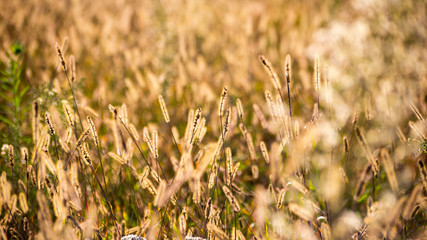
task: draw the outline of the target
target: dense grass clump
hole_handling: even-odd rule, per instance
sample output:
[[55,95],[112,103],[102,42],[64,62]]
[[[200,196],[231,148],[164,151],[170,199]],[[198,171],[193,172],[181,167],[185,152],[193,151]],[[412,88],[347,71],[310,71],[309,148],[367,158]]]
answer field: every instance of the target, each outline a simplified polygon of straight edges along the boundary
[[214,1],[105,1],[101,4],[79,0],[58,2],[17,0],[5,2],[0,9],[1,48],[0,55],[0,237],[4,239],[320,239],[426,239],[427,177],[427,60],[426,3],[422,1],[397,2],[341,1]]

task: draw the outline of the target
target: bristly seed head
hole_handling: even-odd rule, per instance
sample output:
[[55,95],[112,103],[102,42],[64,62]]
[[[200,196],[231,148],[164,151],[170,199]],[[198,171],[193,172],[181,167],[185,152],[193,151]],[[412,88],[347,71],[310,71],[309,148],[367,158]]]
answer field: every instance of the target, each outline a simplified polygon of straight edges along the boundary
[[239,98],[237,98],[236,103],[238,111],[239,118],[242,119],[243,119],[244,113],[241,101]]
[[60,59],[61,64],[63,68],[64,73],[65,72],[67,71],[67,67],[63,57],[61,48],[59,46],[57,42],[56,44],[57,52]]
[[45,120],[48,126],[49,130],[49,131],[52,136],[55,135],[55,131],[51,120],[50,117],[49,113],[46,112],[45,115]]
[[223,114],[225,102],[227,95],[227,91],[228,91],[227,87],[224,86],[221,96],[219,107],[219,113],[218,113],[220,117],[224,115]]
[[165,122],[168,123],[170,122],[170,119],[167,109],[165,102],[161,94],[160,96],[159,94],[158,99],[162,112]]
[[291,82],[292,76],[291,62],[291,58],[290,54],[287,54],[286,58],[285,67],[285,77],[288,84]]

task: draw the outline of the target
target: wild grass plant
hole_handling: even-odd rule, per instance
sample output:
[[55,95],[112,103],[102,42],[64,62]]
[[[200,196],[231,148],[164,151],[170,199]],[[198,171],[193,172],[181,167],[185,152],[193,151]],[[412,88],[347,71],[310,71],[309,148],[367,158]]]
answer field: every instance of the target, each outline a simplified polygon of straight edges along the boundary
[[341,1],[189,1],[105,1],[101,4],[87,1],[19,1],[5,1],[0,8],[0,43],[0,105],[1,152],[0,171],[0,236],[4,239],[358,239],[426,239],[427,149],[427,100],[426,3],[422,1],[397,2]]

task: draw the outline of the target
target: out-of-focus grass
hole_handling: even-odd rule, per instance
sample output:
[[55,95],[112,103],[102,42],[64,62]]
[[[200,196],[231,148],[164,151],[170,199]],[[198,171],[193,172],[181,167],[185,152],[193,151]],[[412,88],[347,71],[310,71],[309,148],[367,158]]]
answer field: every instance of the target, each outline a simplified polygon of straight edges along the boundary
[[[427,111],[426,3],[422,1],[281,1],[124,1],[17,1],[4,1],[0,9],[0,40],[1,100],[0,121],[2,153],[1,163],[1,237],[24,239],[113,238],[132,233],[152,239],[182,239],[189,235],[207,238],[272,239],[425,238],[426,180],[426,143],[427,126],[424,116]],[[230,148],[235,175],[227,197],[223,189],[227,183],[225,148]],[[267,58],[278,74],[281,96],[259,60],[261,54]],[[289,117],[288,96],[285,74],[285,58],[288,53],[292,59],[292,77],[289,87],[293,118]],[[97,146],[91,133],[78,147],[78,139],[89,125],[87,116],[93,119],[99,141]],[[230,120],[226,127],[226,114],[218,117],[218,107],[223,86],[228,88],[224,112],[230,107]],[[164,97],[171,123],[165,123],[158,99],[159,94]],[[217,181],[209,190],[209,180],[215,161],[219,166]],[[58,42],[68,68],[65,75],[54,45]],[[319,61],[320,86],[316,91],[314,62],[317,56]],[[70,87],[67,79],[72,75],[71,56],[75,59],[76,76]],[[270,161],[266,162],[260,146],[261,141],[265,143]],[[239,118],[236,99],[241,99],[244,114]],[[49,134],[46,112],[55,130],[55,134]],[[218,147],[225,128],[229,128],[222,147]],[[194,123],[195,112],[201,107],[201,118]],[[372,176],[373,165],[378,165],[378,176]],[[269,104],[264,91],[270,92],[273,103]],[[355,133],[356,126],[363,133],[365,141]],[[234,213],[233,200],[239,204],[240,211]],[[67,110],[74,120],[73,125],[68,122]],[[62,166],[69,162],[73,163],[65,171]],[[109,104],[115,106],[117,113],[109,110]]]

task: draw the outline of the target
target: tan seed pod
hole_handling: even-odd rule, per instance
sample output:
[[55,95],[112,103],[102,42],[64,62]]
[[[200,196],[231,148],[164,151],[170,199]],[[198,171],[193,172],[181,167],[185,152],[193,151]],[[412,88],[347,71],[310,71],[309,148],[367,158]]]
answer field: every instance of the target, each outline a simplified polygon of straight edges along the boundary
[[8,150],[8,154],[9,164],[11,168],[14,168],[15,158],[14,149],[13,145],[9,145]]
[[376,159],[375,159],[369,146],[364,135],[364,134],[359,127],[356,127],[355,130],[357,138],[359,142],[362,146],[367,157],[372,166],[372,170],[373,170],[375,176],[378,176],[379,171],[379,167]]
[[160,96],[159,94],[158,99],[162,112],[165,122],[168,123],[170,122],[170,119],[167,109],[165,102],[161,94]]
[[60,62],[63,68],[64,73],[65,72],[67,71],[67,67],[63,57],[61,48],[59,46],[57,42],[56,44],[57,52],[60,59]]
[[50,114],[49,113],[45,113],[45,120],[48,126],[49,130],[49,131],[52,136],[55,135],[55,131],[51,120],[50,118]]
[[301,183],[295,179],[290,179],[289,183],[287,184],[290,185],[295,189],[304,195],[308,195],[309,194],[309,190]]
[[421,121],[424,125],[426,129],[427,127],[427,122],[422,115],[416,106],[411,102],[409,102],[409,106],[410,104],[411,109],[419,121]]
[[205,219],[210,219],[212,204],[212,200],[213,199],[209,198],[206,205],[205,212]]
[[70,58],[70,66],[71,78],[71,82],[75,82],[74,81],[76,77],[76,74],[75,59],[73,55],[71,55]]
[[67,101],[63,100],[62,102],[62,106],[66,117],[67,123],[68,121],[69,126],[74,126],[75,120],[73,112],[71,109],[71,107],[69,106]]
[[216,238],[215,239],[221,240],[225,240],[229,239],[227,234],[214,224],[210,223],[207,224],[208,231],[210,231],[214,234]]
[[122,158],[122,157],[117,154],[113,152],[109,152],[108,155],[112,158],[117,161],[121,164],[126,165],[126,160]]
[[259,58],[265,69],[268,74],[269,74],[273,84],[276,89],[280,92],[281,87],[280,85],[278,76],[271,64],[263,55],[260,55]]
[[33,142],[36,143],[37,141],[37,134],[38,116],[39,106],[37,101],[36,99],[33,103],[32,112],[32,132]]
[[382,149],[381,152],[381,157],[384,167],[387,177],[393,191],[397,192],[399,191],[399,187],[397,179],[395,173],[394,168],[394,164],[388,153],[389,152],[385,149]]
[[154,154],[154,157],[157,159],[159,157],[158,148],[158,135],[156,130],[154,130],[152,134],[152,142]]
[[138,132],[133,124],[129,124],[129,128],[131,133],[133,137],[138,143],[140,142],[140,138]]
[[83,159],[85,164],[89,166],[92,166],[92,161],[89,153],[85,144],[83,144],[80,148],[79,146],[79,150]]
[[90,132],[90,128],[88,128],[84,130],[77,141],[76,146],[77,148],[81,146],[89,134]]
[[216,176],[218,170],[218,166],[217,161],[218,160],[214,159],[211,170],[209,177],[208,188],[211,189],[213,188],[215,184]]
[[25,163],[25,165],[28,161],[29,156],[28,151],[26,147],[22,147],[21,150],[21,155],[23,163]]
[[236,103],[238,111],[238,115],[240,119],[243,119],[244,113],[241,101],[239,98],[237,98]]
[[233,208],[234,211],[236,212],[240,212],[240,207],[238,202],[235,197],[232,193],[227,186],[224,185],[222,188],[228,200]]
[[239,170],[240,163],[238,163],[240,162],[236,163],[233,169],[233,170],[232,174],[231,179],[234,180],[237,174],[238,168]]
[[284,203],[285,198],[286,194],[286,189],[281,189],[278,196],[277,200],[277,204],[276,205],[277,209],[281,209]]
[[421,185],[417,185],[412,191],[412,192],[409,198],[406,202],[405,206],[403,209],[402,215],[403,219],[408,220],[411,218],[411,215],[413,211],[416,206],[416,202],[418,198],[418,197],[422,191],[420,190],[422,189]]
[[258,179],[259,175],[259,169],[257,165],[252,165],[251,167],[252,175],[254,179]]
[[220,100],[219,105],[219,109],[218,114],[220,117],[224,115],[223,114],[225,102],[227,95],[227,91],[228,91],[227,87],[224,86],[223,89]]
[[91,117],[89,116],[88,115],[87,119],[89,126],[92,136],[95,146],[99,147],[99,141],[95,126],[94,122],[93,122]]
[[306,221],[313,221],[314,216],[313,212],[301,206],[296,203],[289,203],[289,205],[288,206],[290,211],[302,219]]
[[424,163],[422,158],[421,157],[418,161],[418,167],[419,169],[421,182],[423,183],[424,189],[427,193],[427,169],[425,165],[425,163]]
[[227,184],[229,187],[232,181],[231,177],[232,179],[233,166],[232,157],[231,148],[227,147],[225,152],[226,154],[226,164],[227,172],[226,170],[227,176]]
[[408,123],[411,128],[418,134],[420,138],[425,139],[423,140],[427,139],[424,133],[418,128],[414,122],[410,121]]
[[292,76],[291,58],[290,54],[287,54],[285,64],[285,77],[288,84],[291,82]]
[[161,181],[158,187],[156,193],[157,191],[157,193],[153,202],[153,205],[156,206],[162,207],[159,204],[161,199],[165,193],[167,185],[165,181]]
[[357,184],[355,193],[353,198],[356,202],[358,200],[365,190],[366,188],[366,184],[372,176],[371,172],[372,170],[372,166],[369,162],[368,164],[366,164]]
[[260,122],[263,129],[267,129],[268,125],[264,115],[261,110],[259,106],[257,104],[253,104],[253,108]]
[[21,209],[23,213],[27,213],[28,209],[28,206],[26,197],[25,193],[21,192],[19,195],[19,201]]
[[185,235],[187,231],[187,222],[185,218],[185,215],[184,214],[180,214],[179,218],[178,222],[179,220],[179,229],[181,233],[181,234]]
[[253,142],[252,135],[249,133],[247,133],[247,138],[246,136],[249,151],[250,155],[253,160],[256,160],[256,153],[255,148]]
[[270,160],[268,151],[266,146],[264,142],[262,140],[260,143],[260,148],[265,161],[266,161],[267,164],[270,163]]
[[346,156],[349,152],[349,144],[347,136],[344,136],[343,139],[344,145],[344,149]]

